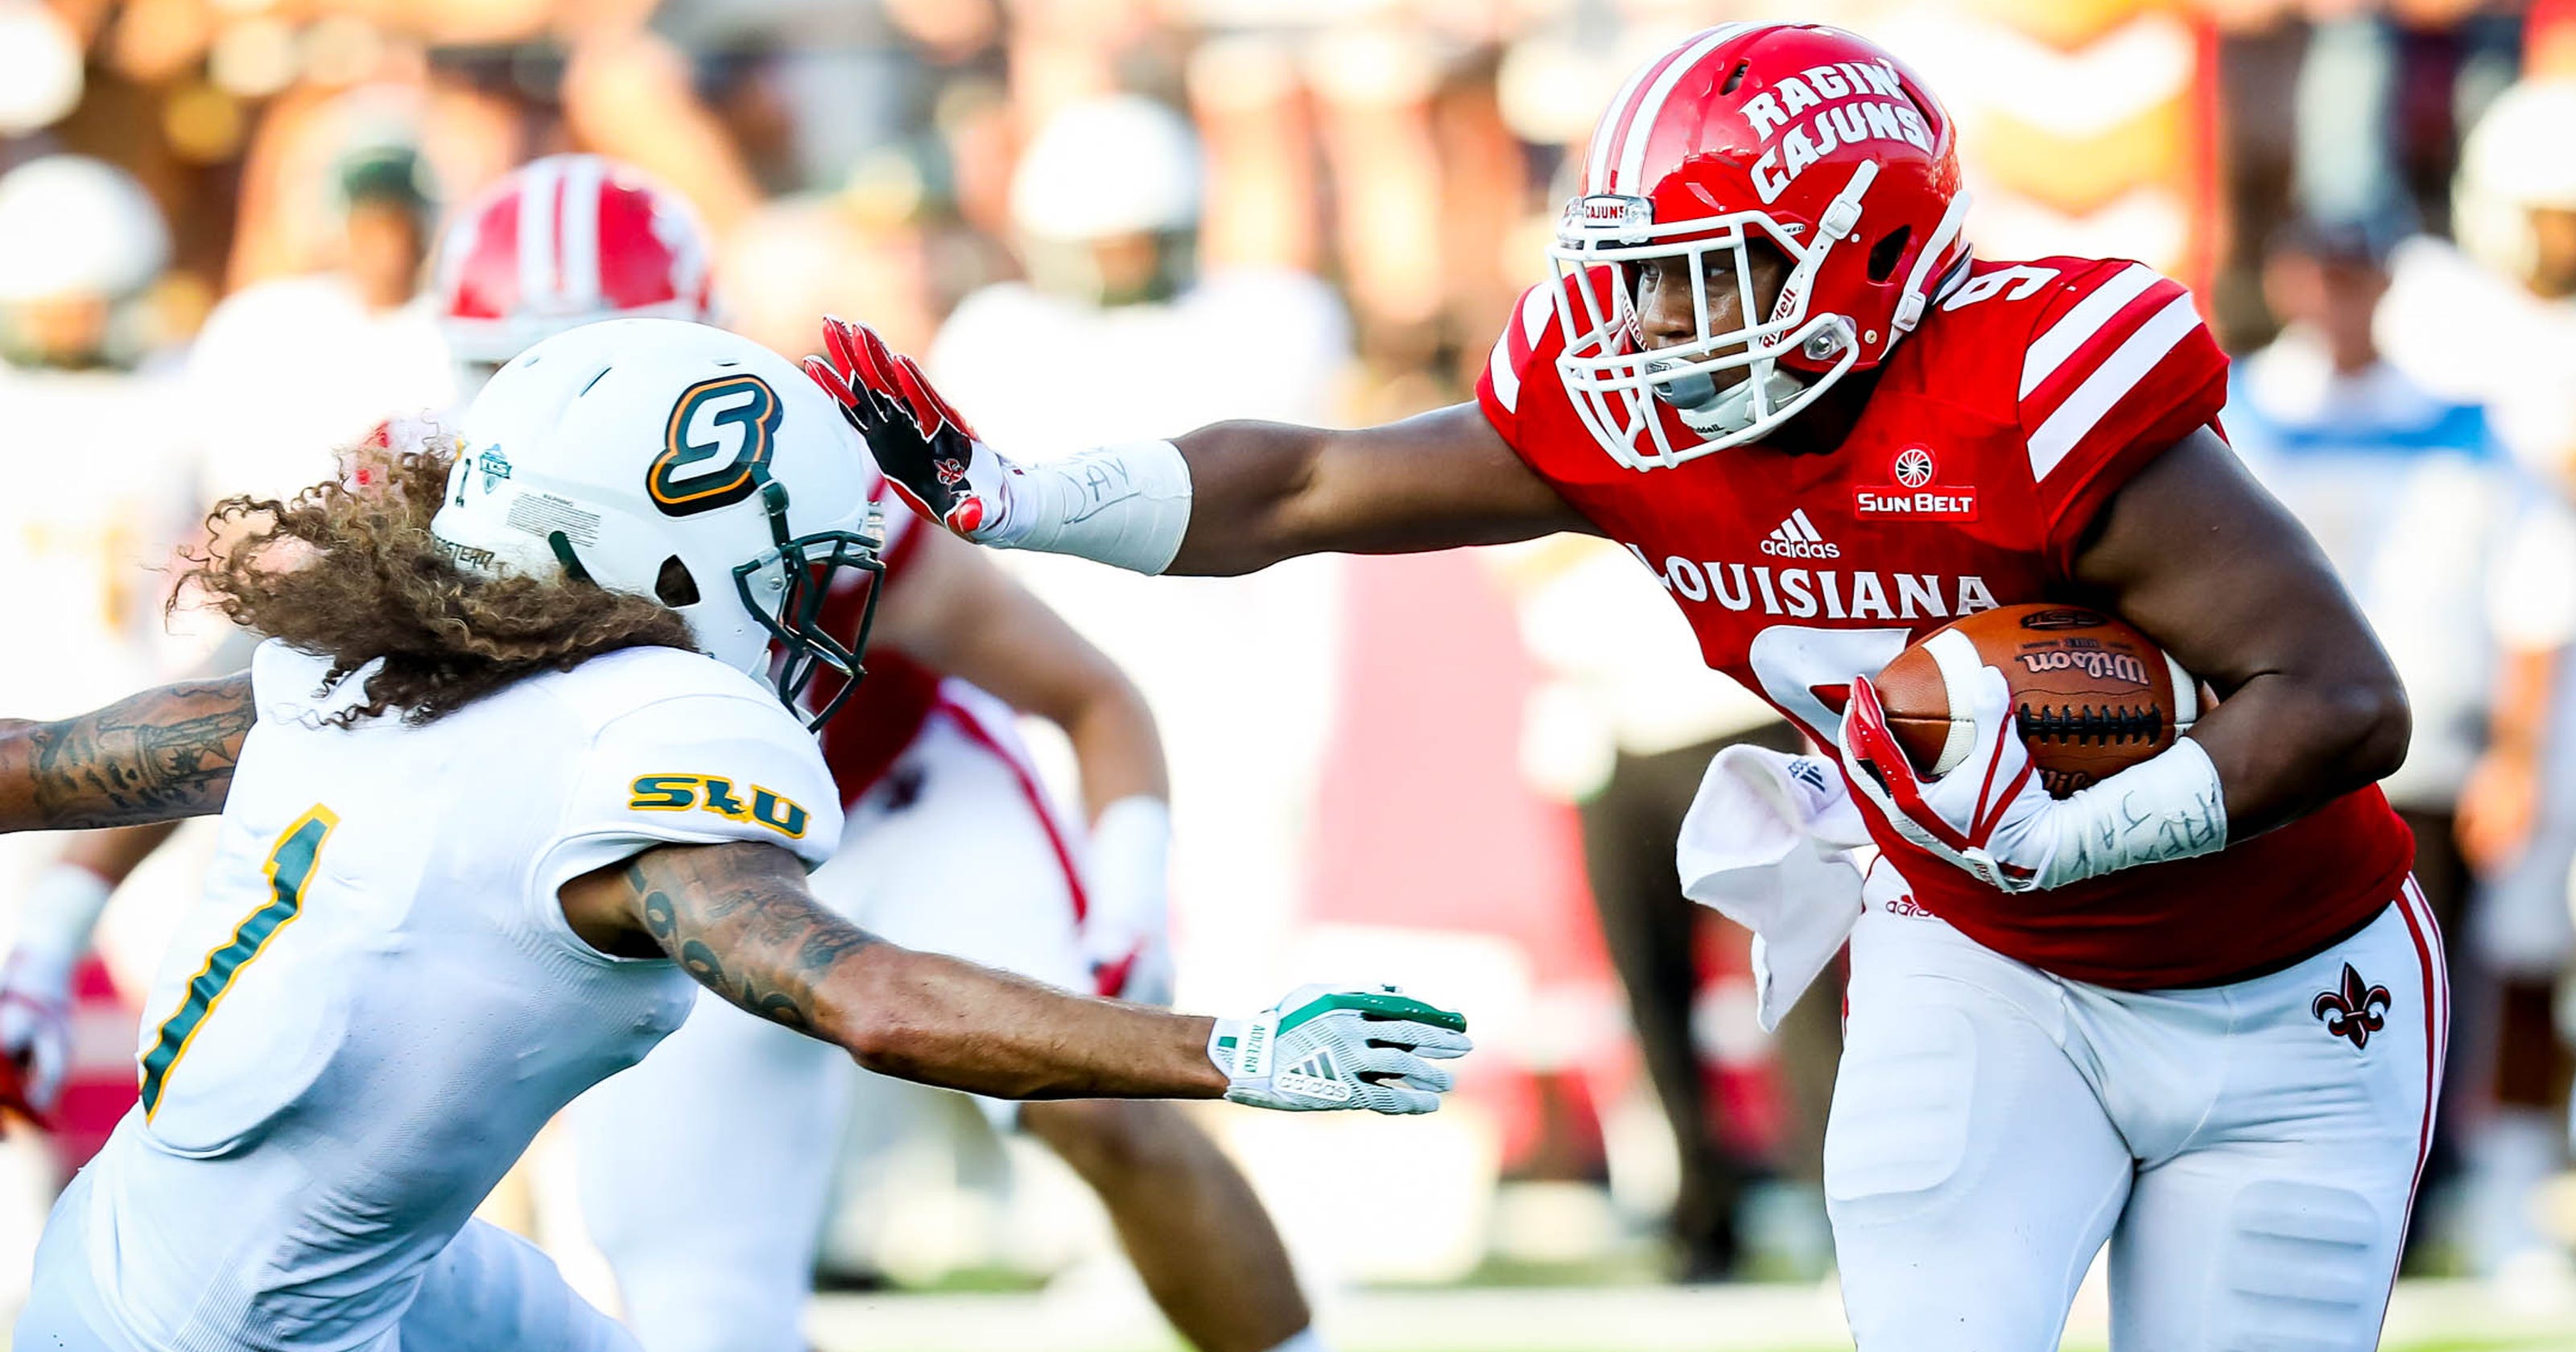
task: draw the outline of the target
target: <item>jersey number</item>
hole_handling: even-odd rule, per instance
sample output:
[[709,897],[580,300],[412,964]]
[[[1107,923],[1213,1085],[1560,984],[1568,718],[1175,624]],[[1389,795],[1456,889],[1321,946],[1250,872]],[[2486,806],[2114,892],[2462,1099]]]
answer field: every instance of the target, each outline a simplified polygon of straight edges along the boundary
[[302,902],[316,870],[320,850],[338,823],[337,815],[318,803],[282,832],[265,865],[271,895],[240,922],[227,942],[210,951],[201,969],[189,980],[179,1008],[161,1025],[141,1064],[140,1099],[148,1121],[160,1102],[170,1074],[240,971],[261,953],[270,940],[300,913]]

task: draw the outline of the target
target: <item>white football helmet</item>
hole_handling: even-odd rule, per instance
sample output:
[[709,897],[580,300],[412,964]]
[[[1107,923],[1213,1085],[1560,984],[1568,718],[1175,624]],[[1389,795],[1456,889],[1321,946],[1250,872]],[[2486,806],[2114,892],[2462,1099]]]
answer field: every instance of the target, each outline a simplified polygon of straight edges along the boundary
[[639,318],[584,325],[543,341],[504,365],[463,414],[459,452],[431,531],[462,566],[478,571],[573,577],[659,600],[686,618],[702,651],[751,674],[773,673],[779,696],[794,708],[820,668],[843,673],[849,684],[811,720],[818,727],[848,697],[879,588],[870,585],[856,634],[827,634],[819,623],[826,597],[845,568],[882,575],[881,532],[867,495],[866,453],[832,401],[792,364],[747,337],[679,320]]
[[2547,79],[2520,81],[2499,95],[2464,139],[2454,190],[2454,233],[2464,251],[2479,262],[2510,277],[2527,280],[2540,262],[2540,242],[2529,215],[2534,207],[2576,211],[2576,133],[2576,80]]

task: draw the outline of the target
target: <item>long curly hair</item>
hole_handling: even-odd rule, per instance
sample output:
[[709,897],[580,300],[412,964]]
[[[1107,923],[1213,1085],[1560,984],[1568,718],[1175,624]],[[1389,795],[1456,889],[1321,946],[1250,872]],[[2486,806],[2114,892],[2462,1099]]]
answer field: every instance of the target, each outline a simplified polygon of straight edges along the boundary
[[675,611],[646,597],[604,589],[588,581],[481,575],[461,569],[428,529],[444,496],[452,455],[441,448],[397,452],[378,448],[348,453],[341,477],[309,487],[288,500],[239,495],[218,502],[207,517],[211,544],[190,556],[171,605],[195,594],[247,629],[331,660],[322,688],[331,689],[371,662],[383,663],[364,679],[365,700],[334,715],[344,726],[397,709],[408,724],[424,725],[532,674],[570,669],[604,653],[640,646],[694,648],[688,625]]

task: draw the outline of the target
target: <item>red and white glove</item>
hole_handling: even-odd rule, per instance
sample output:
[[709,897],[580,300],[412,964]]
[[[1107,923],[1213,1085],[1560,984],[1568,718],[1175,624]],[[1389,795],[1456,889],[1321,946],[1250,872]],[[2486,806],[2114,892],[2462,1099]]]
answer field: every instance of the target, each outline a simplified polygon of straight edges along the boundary
[[893,352],[868,326],[829,317],[824,323],[825,356],[804,358],[803,369],[838,403],[895,490],[918,512],[964,538],[983,545],[1071,554],[1148,574],[1161,572],[1177,553],[1187,526],[1191,496],[1187,463],[1167,440],[1098,447],[1029,467],[1017,464],[983,443],[910,358]]
[[1022,470],[984,445],[953,407],[934,389],[914,359],[894,352],[871,327],[836,318],[824,320],[825,357],[805,357],[802,367],[841,406],[844,416],[861,435],[892,488],[918,512],[968,540],[1001,544],[1008,536],[1013,480]]
[[2117,870],[2215,852],[2227,844],[2224,795],[2213,764],[2197,742],[2186,737],[2161,754],[2059,800],[2040,782],[2019,729],[2008,683],[2001,670],[1984,665],[1972,679],[1968,712],[1976,732],[1969,754],[1949,773],[1929,781],[1916,772],[1889,727],[1882,702],[1867,677],[1855,678],[1839,736],[1846,775],[1904,839],[2005,893],[2055,888]]
[[1175,976],[1171,945],[1168,888],[1170,833],[1169,809],[1160,799],[1141,795],[1119,800],[1103,810],[1091,833],[1088,910],[1082,938],[1098,994],[1142,1004],[1169,1006],[1173,1001]]

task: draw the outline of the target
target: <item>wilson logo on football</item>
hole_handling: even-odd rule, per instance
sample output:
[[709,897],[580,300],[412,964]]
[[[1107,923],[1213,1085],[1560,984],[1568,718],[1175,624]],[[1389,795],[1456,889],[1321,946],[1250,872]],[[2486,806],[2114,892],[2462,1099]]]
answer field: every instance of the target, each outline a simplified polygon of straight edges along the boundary
[[1939,478],[1938,459],[1930,447],[1916,444],[1901,448],[1892,459],[1889,471],[1892,484],[1854,488],[1854,509],[1861,517],[1954,520],[1974,521],[1978,515],[1977,489],[1972,485],[1936,486]]
[[2143,687],[2149,683],[2149,671],[2144,661],[2136,655],[2105,650],[2055,649],[2047,651],[2020,654],[2018,659],[2027,670],[2034,673],[2073,669],[2082,671],[2090,679],[2119,681]]

